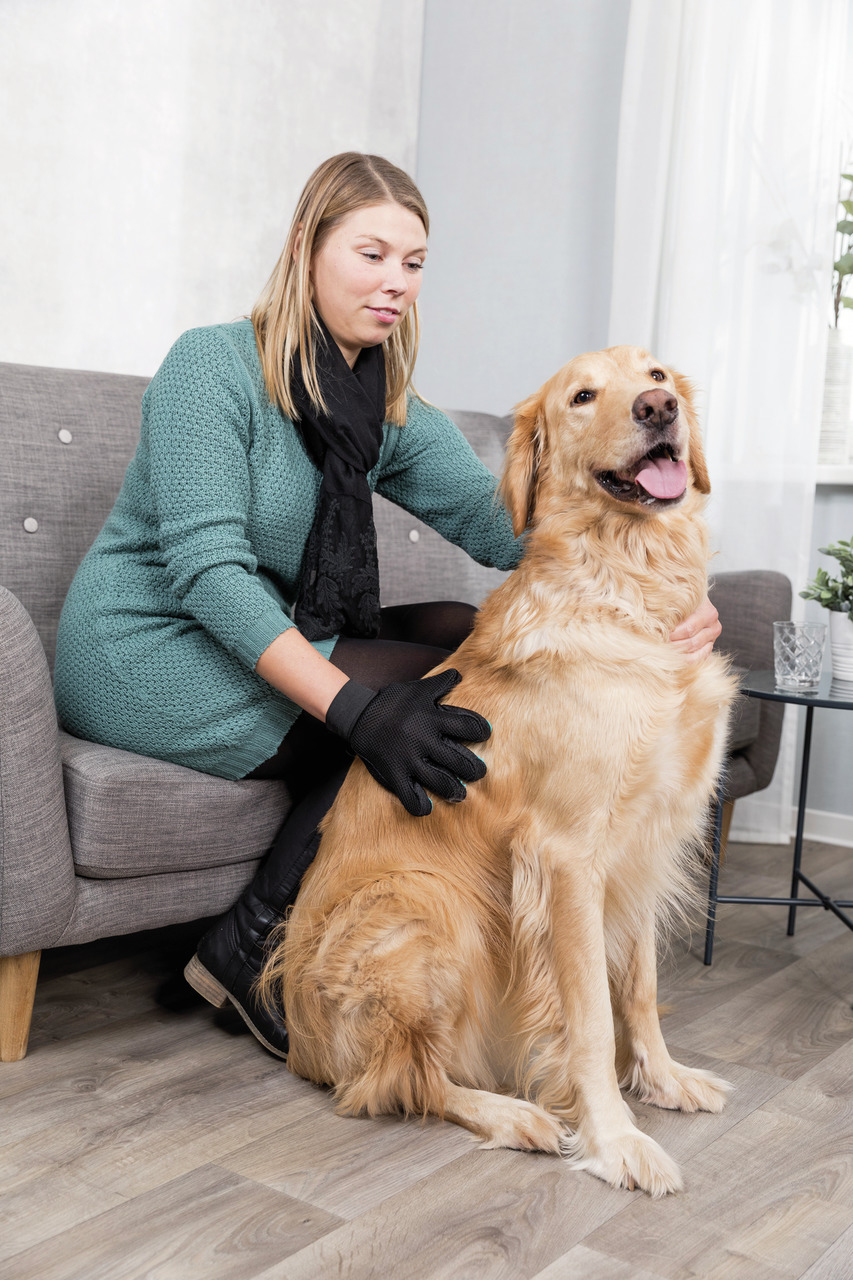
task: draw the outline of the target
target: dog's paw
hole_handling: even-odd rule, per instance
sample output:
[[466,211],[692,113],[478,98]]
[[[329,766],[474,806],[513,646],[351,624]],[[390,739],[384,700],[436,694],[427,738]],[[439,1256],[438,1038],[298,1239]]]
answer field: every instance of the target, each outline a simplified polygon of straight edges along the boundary
[[485,1149],[500,1148],[561,1153],[566,1130],[559,1120],[536,1105],[521,1099],[504,1097],[491,1106],[488,1118],[488,1135],[480,1145]]
[[666,1109],[679,1110],[690,1113],[701,1110],[713,1113],[721,1112],[733,1087],[730,1083],[708,1071],[690,1068],[671,1060],[666,1070],[652,1072],[643,1064],[636,1064],[626,1088],[641,1101]]
[[654,1198],[682,1190],[683,1182],[678,1166],[654,1140],[637,1129],[632,1130],[604,1142],[588,1142],[577,1132],[567,1135],[563,1144],[563,1156],[573,1168],[587,1171],[618,1189],[641,1189]]

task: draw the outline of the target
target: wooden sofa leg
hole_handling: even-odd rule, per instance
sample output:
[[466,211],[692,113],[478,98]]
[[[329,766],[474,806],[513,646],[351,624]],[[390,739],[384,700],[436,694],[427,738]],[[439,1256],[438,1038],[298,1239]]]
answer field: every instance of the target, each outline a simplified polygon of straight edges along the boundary
[[41,952],[35,951],[19,955],[0,957],[0,1062],[10,1062],[22,1060],[26,1054]]
[[730,829],[735,801],[729,800],[724,803],[721,835],[720,852],[720,866],[724,863],[726,855]]

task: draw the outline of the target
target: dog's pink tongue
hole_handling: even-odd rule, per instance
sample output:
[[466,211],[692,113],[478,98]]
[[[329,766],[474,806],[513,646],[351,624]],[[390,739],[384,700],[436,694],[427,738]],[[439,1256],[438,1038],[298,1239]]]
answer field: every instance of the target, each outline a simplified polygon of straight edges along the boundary
[[635,482],[640,485],[653,497],[664,499],[679,497],[684,493],[687,483],[687,471],[685,462],[681,460],[676,462],[666,457],[649,460],[635,478]]

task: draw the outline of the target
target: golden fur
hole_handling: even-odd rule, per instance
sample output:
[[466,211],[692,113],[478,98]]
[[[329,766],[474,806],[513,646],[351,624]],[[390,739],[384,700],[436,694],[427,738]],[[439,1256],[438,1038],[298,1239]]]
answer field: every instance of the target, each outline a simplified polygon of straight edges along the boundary
[[[668,369],[662,386],[679,401],[672,437],[688,466],[688,492],[678,505],[617,501],[595,478],[601,471],[623,472],[639,457],[648,438],[631,414],[637,396],[658,387],[650,372],[664,368],[638,347],[618,347],[574,359],[518,408],[501,487],[517,532],[529,526],[527,551],[519,569],[484,602],[472,634],[446,663],[464,676],[450,699],[489,718],[494,734],[479,747],[489,771],[458,807],[437,801],[429,818],[414,818],[356,762],[324,824],[321,847],[262,979],[264,994],[284,1000],[290,1036],[290,1070],[334,1089],[342,1114],[431,1113],[465,1125],[488,1145],[552,1151],[612,1184],[664,1194],[682,1186],[678,1167],[654,1141],[636,1128],[619,1087],[663,1108],[720,1111],[729,1085],[710,1074],[672,1061],[662,1040],[656,1004],[656,943],[661,930],[690,894],[691,872],[721,762],[733,683],[719,654],[693,664],[667,640],[672,628],[699,606],[706,593],[707,540],[701,512],[709,485],[688,382]],[[596,391],[591,403],[574,403],[579,389]]]

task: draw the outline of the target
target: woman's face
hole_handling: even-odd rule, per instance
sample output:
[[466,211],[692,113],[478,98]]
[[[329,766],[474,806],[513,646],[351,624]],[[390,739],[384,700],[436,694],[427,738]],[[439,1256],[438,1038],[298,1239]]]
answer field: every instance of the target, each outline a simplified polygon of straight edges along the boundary
[[398,326],[420,292],[422,269],[426,254],[426,235],[423,223],[417,215],[396,203],[386,202],[358,209],[344,217],[331,231],[319,250],[315,252],[310,269],[314,304],[350,366],[354,364],[361,348],[381,344]]

